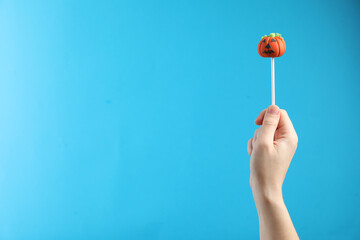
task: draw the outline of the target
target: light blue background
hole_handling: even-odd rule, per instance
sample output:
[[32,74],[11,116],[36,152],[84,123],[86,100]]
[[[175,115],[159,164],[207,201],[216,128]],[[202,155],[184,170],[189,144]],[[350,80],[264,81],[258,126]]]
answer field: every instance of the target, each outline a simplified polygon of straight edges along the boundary
[[360,50],[359,43],[360,5],[357,1],[131,1],[0,1],[0,239],[172,239],[258,239],[258,219],[249,184],[249,158],[245,146],[256,128],[253,122],[260,111],[270,105],[270,60],[259,57],[256,49],[262,35],[272,32],[283,33],[288,49],[282,58],[276,59],[277,105],[288,110],[299,136],[299,145],[284,185],[285,200],[300,237],[304,239],[359,239],[360,233],[360,161],[359,155],[360,115]]

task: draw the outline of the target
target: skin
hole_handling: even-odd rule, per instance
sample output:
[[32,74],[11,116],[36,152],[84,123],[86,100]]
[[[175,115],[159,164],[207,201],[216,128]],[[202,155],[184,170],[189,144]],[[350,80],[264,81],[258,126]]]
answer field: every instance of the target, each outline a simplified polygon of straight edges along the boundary
[[250,183],[259,218],[260,240],[295,240],[299,239],[283,199],[282,191],[282,187],[287,171],[297,147],[298,139],[297,135],[290,119],[286,111],[279,109],[277,105],[272,105],[268,108],[261,111],[254,123],[261,126],[256,130],[253,138],[249,139],[248,146],[248,152],[250,156]]

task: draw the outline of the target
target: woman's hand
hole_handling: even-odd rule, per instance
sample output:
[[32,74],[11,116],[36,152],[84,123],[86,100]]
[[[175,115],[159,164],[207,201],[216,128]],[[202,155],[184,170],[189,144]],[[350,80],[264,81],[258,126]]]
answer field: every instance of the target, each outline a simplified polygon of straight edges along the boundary
[[282,197],[282,185],[286,175],[287,171],[297,147],[298,138],[290,119],[285,110],[280,110],[276,105],[272,105],[267,109],[263,110],[259,115],[255,123],[262,126],[255,131],[254,137],[249,140],[248,145],[248,152],[250,156],[250,183],[259,217],[260,235],[261,240],[269,239],[284,240],[295,240],[299,239],[288,212]]
[[297,147],[298,138],[291,121],[286,111],[280,109],[276,105],[272,105],[267,109],[261,111],[255,122],[258,125],[262,126],[256,130],[253,138],[248,141],[248,152],[251,157],[250,162],[250,185],[255,195],[264,194],[280,194],[285,177],[289,166]]

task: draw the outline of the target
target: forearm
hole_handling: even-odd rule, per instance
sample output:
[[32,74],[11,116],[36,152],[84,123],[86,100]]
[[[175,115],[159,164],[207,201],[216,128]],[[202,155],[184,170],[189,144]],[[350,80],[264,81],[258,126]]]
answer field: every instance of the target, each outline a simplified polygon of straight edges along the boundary
[[260,191],[253,191],[254,198],[259,217],[260,235],[260,240],[298,240],[299,238],[294,227],[287,209],[285,204],[283,200],[281,190],[277,191],[268,192]]

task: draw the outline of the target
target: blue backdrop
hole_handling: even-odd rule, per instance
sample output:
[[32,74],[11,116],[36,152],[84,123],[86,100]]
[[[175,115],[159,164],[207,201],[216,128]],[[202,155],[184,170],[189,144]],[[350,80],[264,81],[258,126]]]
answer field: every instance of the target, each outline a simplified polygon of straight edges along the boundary
[[9,1],[0,1],[0,239],[157,239],[161,240],[224,239],[255,239],[259,238],[257,214],[249,185],[249,157],[246,150],[247,141],[256,129],[254,121],[259,112],[270,104],[270,60],[260,57],[257,52],[257,45],[262,35],[277,31],[283,35],[287,44],[286,54],[276,60],[277,104],[289,112],[299,136],[299,146],[284,185],[284,198],[300,237],[304,239],[358,239],[360,235],[360,187],[359,137],[360,97],[360,48],[356,45],[359,39],[360,5],[359,1],[170,1],[166,0],[148,1]]

